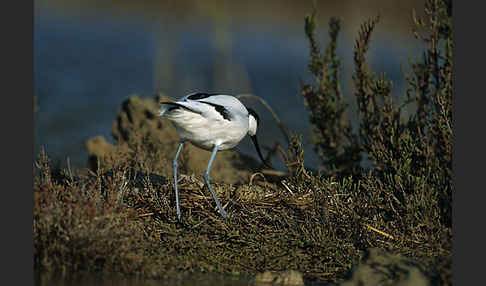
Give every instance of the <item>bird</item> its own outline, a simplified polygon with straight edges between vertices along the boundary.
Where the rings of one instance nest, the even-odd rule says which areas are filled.
[[[179,203],[179,197],[177,181],[178,157],[182,149],[184,143],[187,141],[200,148],[212,152],[209,161],[204,177],[205,182],[223,218],[228,218],[227,214],[222,207],[210,183],[210,171],[216,155],[218,151],[230,149],[234,147],[248,134],[255,146],[257,152],[264,165],[270,167],[265,161],[261,152],[256,135],[259,122],[259,116],[253,109],[245,107],[235,96],[228,94],[201,92],[194,92],[184,96],[173,102],[164,101],[160,102],[159,116],[166,118],[173,124],[180,139],[178,147],[172,162],[177,215],[178,220],[181,221],[181,215]]]

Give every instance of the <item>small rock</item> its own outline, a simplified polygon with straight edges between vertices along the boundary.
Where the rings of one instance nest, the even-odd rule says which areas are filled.
[[[103,136],[96,136],[89,139],[85,142],[85,145],[89,155],[92,156],[101,157],[110,152],[114,150],[114,146],[111,143],[107,142]]]
[[[273,283],[273,282],[275,279],[277,274],[274,272],[268,271],[263,272],[265,273],[261,273],[257,274],[254,280],[255,282],[260,283]]]
[[[254,280],[254,285],[263,285],[267,284],[276,285],[304,285],[303,277],[301,273],[297,271],[293,270],[289,270],[285,271],[274,272],[270,271],[266,271],[263,273],[257,274]]]
[[[377,248],[373,248],[368,250],[362,262],[352,270],[352,277],[339,285],[344,286],[364,285],[362,286],[379,285],[412,286],[412,285],[421,286],[431,285],[429,280],[419,268],[417,264],[410,260],[399,255],[393,255]]]

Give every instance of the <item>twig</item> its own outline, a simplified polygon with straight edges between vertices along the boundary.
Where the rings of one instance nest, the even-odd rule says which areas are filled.
[[[191,228],[193,228],[193,229],[197,227],[208,220],[208,218],[202,220]]]
[[[337,196],[343,196],[348,195],[350,194],[342,193],[341,194],[337,194],[326,196],[327,198],[331,198]]]
[[[255,173],[251,175],[249,184],[251,185],[253,184],[253,180],[256,175],[259,175],[263,177],[264,180],[265,178],[265,177],[263,173],[259,172],[258,172],[256,173]]]
[[[365,223],[363,225],[367,227],[369,229],[380,234],[382,234],[381,235],[394,240],[401,240],[393,236],[375,228]],[[417,244],[421,244],[421,242],[415,240],[407,239],[402,239],[405,241],[412,242]]]
[[[285,181],[281,181],[282,184],[293,196],[294,194],[290,189],[285,183]]]
[[[224,211],[229,204],[229,200],[223,207],[222,205],[222,208]]]
[[[141,214],[137,217],[143,217],[152,216],[156,214],[152,212],[151,212],[149,213]]]
[[[364,224],[364,226],[365,226],[369,229],[382,235],[388,238],[395,240],[395,239],[396,238],[391,235],[377,229],[367,224]]]
[[[280,171],[268,169],[265,169],[260,172],[264,175],[276,176],[279,177],[285,177],[289,175],[287,174],[289,173]]]
[[[73,175],[71,167],[69,155],[67,158],[67,162],[68,170],[71,181],[72,184],[73,181]]]

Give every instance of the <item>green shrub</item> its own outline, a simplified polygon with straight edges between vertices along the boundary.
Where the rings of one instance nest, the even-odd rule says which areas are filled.
[[[340,62],[336,54],[336,40],[341,21],[333,18],[329,23],[329,43],[323,56],[315,39],[316,18],[315,11],[306,17],[305,29],[310,45],[310,59],[308,67],[314,83],[301,85],[304,101],[310,112],[310,121],[313,126],[315,148],[327,174],[339,180],[350,180],[354,190],[352,197],[357,207],[348,215],[357,219],[358,224],[375,225],[385,234],[392,234],[397,243],[387,247],[420,259],[433,268],[439,264],[442,282],[449,282],[451,258],[452,196],[452,63],[453,51],[451,1],[428,0],[425,4],[425,19],[418,19],[413,12],[414,27],[412,31],[416,38],[426,43],[427,47],[421,58],[411,63],[411,73],[406,76],[408,88],[404,96],[392,95],[392,84],[383,73],[377,75],[370,70],[366,62],[366,53],[371,43],[372,32],[379,23],[380,16],[373,18],[362,24],[354,47],[354,98],[357,104],[358,131],[353,133],[346,113],[348,105],[343,99],[339,85],[339,70]],[[378,245],[368,237],[357,232],[355,244],[359,250]],[[371,164],[368,169],[361,169],[362,158],[368,158]],[[407,117],[403,112],[405,108],[414,111]]]
[[[396,189],[395,197],[400,198],[402,203],[406,195],[418,191],[420,184],[427,184],[439,204],[441,221],[451,227],[452,171],[452,34],[450,1],[426,1],[425,10],[426,20],[414,18],[414,35],[428,44],[428,48],[420,60],[412,64],[412,72],[406,78],[409,85],[404,101],[400,102],[401,97],[391,95],[392,82],[387,80],[385,74],[377,75],[369,70],[366,61],[366,53],[370,45],[372,31],[379,22],[378,16],[363,23],[354,47],[354,95],[357,105],[357,115],[359,122],[359,133],[354,134],[346,114],[348,104],[344,101],[339,84],[339,71],[340,61],[336,56],[337,36],[340,26],[340,21],[334,18],[329,21],[330,41],[323,56],[320,51],[319,46],[315,39],[315,11],[306,17],[305,30],[310,43],[310,55],[309,70],[315,80],[314,84],[303,85],[302,90],[304,101],[310,112],[310,121],[313,126],[315,149],[328,173],[340,176],[351,174],[357,175],[361,173],[359,166],[364,155],[370,160],[374,176]],[[404,119],[403,108],[415,108],[416,112]]]

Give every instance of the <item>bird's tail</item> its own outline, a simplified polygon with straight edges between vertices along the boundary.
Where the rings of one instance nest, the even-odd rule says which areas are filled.
[[[197,105],[196,105],[185,102],[161,102],[159,103],[163,105],[159,110],[159,116],[163,116],[168,115],[169,112],[173,110],[179,109],[183,109],[194,113],[201,114],[202,112],[200,107],[199,109]]]

